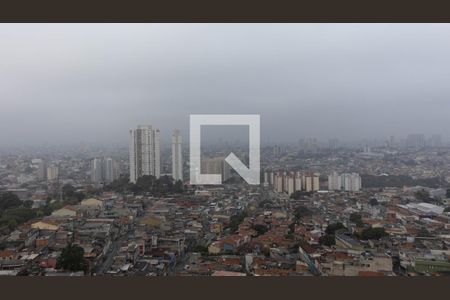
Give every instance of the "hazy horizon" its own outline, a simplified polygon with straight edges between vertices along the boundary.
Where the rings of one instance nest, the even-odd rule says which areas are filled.
[[[403,137],[412,133],[439,134],[448,139],[450,97],[450,24],[0,24],[0,128],[0,146],[56,144],[127,145],[129,130],[141,124],[148,124],[160,129],[162,142],[168,143],[173,129],[180,128],[187,143],[190,114],[261,114],[261,143],[297,143],[300,138],[353,140],[367,138]],[[220,138],[217,134],[210,134],[211,139]]]

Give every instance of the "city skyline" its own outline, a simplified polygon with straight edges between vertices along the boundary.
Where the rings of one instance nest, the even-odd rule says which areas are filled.
[[[450,134],[446,131],[450,106],[450,24],[99,24],[0,24],[0,155],[0,276],[110,276],[125,277],[176,276],[362,276],[450,276]]]

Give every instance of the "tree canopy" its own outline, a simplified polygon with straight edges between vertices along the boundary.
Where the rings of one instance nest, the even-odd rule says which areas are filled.
[[[78,192],[76,190],[73,186],[69,184],[65,184],[62,188],[62,196],[64,200],[67,204],[77,204],[81,202],[86,196],[84,193]]]
[[[319,238],[319,242],[321,245],[325,245],[331,247],[329,246],[335,245],[335,235],[333,234],[327,234]]]
[[[361,177],[362,183],[364,188],[369,188],[392,187],[415,186],[421,186],[433,188],[436,188],[440,186],[444,183],[442,179],[438,177],[428,178],[422,178],[414,179],[410,176],[404,175],[397,175],[379,176],[363,174]]]
[[[427,190],[423,189],[421,189],[414,193],[414,194],[416,198],[417,199],[424,202],[428,202],[430,199],[430,194]]]
[[[268,230],[267,226],[260,224],[256,224],[252,226],[252,230],[253,228],[257,233],[258,235],[262,235],[268,231]]]
[[[229,227],[231,232],[235,232],[238,228],[239,226],[247,215],[248,214],[244,211],[240,213],[232,216],[230,218]]]
[[[386,233],[384,228],[374,228],[370,227],[363,230],[360,235],[360,238],[364,240],[378,240],[383,237],[388,236],[388,233]]]
[[[311,210],[305,206],[303,205],[299,205],[295,210],[294,215],[297,220],[299,220],[304,217],[309,216],[311,216],[313,214]]]
[[[325,234],[330,234],[334,235],[337,230],[343,229],[347,228],[340,222],[336,222],[338,223],[333,223],[328,225],[325,232],[327,233]]]
[[[68,244],[62,251],[60,256],[57,259],[57,268],[72,271],[82,271],[87,272],[87,263],[84,257],[84,249],[78,245],[74,244]]]
[[[362,214],[354,212],[356,213],[352,213],[349,218],[350,222],[356,223],[355,224],[359,227],[363,226],[362,217],[361,215]]]
[[[29,220],[36,216],[36,211],[30,208],[32,203],[31,201],[21,201],[15,194],[11,193],[0,193],[0,229],[12,230],[16,228],[20,224]]]
[[[290,196],[290,198],[297,200],[301,199],[303,197],[312,195],[312,192],[300,191],[297,191],[293,192]]]
[[[22,205],[22,201],[18,198],[18,196],[10,192],[5,192],[7,193],[0,193],[0,213],[9,208],[18,207]]]
[[[379,204],[377,199],[375,198],[371,198],[369,201],[369,203],[371,206],[375,206]]]
[[[135,194],[149,193],[157,195],[162,195],[170,193],[184,193],[184,187],[183,182],[179,180],[175,182],[171,177],[167,176],[161,176],[160,178],[150,175],[146,175],[139,178],[135,184],[129,182],[128,178],[122,177],[105,187],[106,190],[112,190],[118,192],[131,192]]]

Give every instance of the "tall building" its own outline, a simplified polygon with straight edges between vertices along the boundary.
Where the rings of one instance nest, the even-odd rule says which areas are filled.
[[[441,147],[442,145],[442,140],[441,135],[437,134],[433,134],[435,135],[432,135],[429,142],[429,146],[432,147]]]
[[[336,150],[338,148],[339,144],[339,140],[335,138],[331,139],[329,141],[329,149],[334,150]]]
[[[313,191],[319,191],[320,187],[319,176],[319,174],[315,173],[314,175],[313,173],[312,182],[312,187]]]
[[[222,176],[222,180],[223,182],[227,180],[231,177],[231,167],[225,161],[225,157],[217,157],[215,158],[210,158],[202,159],[201,164],[201,173],[204,174],[221,174]]]
[[[110,183],[115,180],[119,178],[119,170],[117,162],[113,159],[109,157],[104,158],[95,158],[91,160],[91,183]]]
[[[38,164],[38,166],[37,175],[39,180],[46,180],[47,178],[47,166],[45,160],[40,160]]]
[[[328,190],[332,191],[337,190],[341,190],[342,186],[341,180],[341,176],[336,172],[334,172],[328,176]]]
[[[271,172],[267,174],[269,179],[272,183],[268,182],[273,188],[276,191],[280,193],[286,193],[290,195],[296,191],[303,191],[310,192],[319,191],[320,187],[319,173],[308,172],[304,173],[298,171],[294,172],[279,171],[277,172]]]
[[[406,146],[410,148],[421,148],[425,146],[425,138],[423,134],[411,134],[407,136],[406,142]]]
[[[264,173],[264,185],[267,186],[274,186],[275,183],[274,182],[275,173],[271,171],[267,171],[265,172]]]
[[[300,172],[296,172],[295,181],[295,191],[301,191],[302,189],[302,177]]]
[[[308,138],[304,139],[300,139],[299,141],[299,145],[300,149],[306,152],[314,152],[318,150],[318,140],[315,138]]]
[[[305,176],[304,183],[305,190],[306,192],[310,192],[313,191],[313,182],[312,177],[308,176]]]
[[[346,173],[341,175],[341,180],[343,188],[346,191],[358,192],[361,188],[361,178],[359,174],[355,173]]]
[[[102,177],[104,182],[106,183],[110,183],[119,178],[119,167],[117,162],[113,159],[109,157],[103,159],[102,166]]]
[[[103,169],[102,171],[103,165],[103,160],[100,158],[95,158],[91,160],[91,182],[94,183],[101,183],[103,180]]]
[[[304,174],[302,174],[302,184],[301,184],[304,191],[310,192],[314,191],[318,191],[320,187],[319,176],[319,174],[308,172]]]
[[[56,165],[52,165],[47,168],[47,181],[54,181],[58,180],[59,172],[59,167]]]
[[[172,176],[174,180],[183,180],[183,171],[182,150],[182,138],[179,130],[174,130],[173,134],[172,135]]]
[[[390,136],[389,145],[392,149],[393,148],[395,147],[395,138],[394,136]]]
[[[355,192],[360,191],[361,187],[361,178],[359,174],[357,173],[345,173],[340,175],[336,172],[334,172],[328,176],[328,189],[331,191],[340,190],[351,191]]]
[[[274,185],[274,180],[275,176],[274,172],[270,172],[269,179],[269,185]]]
[[[274,187],[277,192],[282,193],[283,191],[283,184],[284,176],[282,172],[278,172],[275,174],[274,183]]]
[[[282,189],[284,192],[288,192],[288,183],[289,185],[287,174],[286,172],[283,172],[283,185]]]
[[[294,173],[290,173],[287,177],[287,181],[286,179],[287,185],[287,194],[290,195],[294,193],[295,189],[295,180]]]
[[[130,130],[130,144],[129,149],[130,153],[130,180],[132,183],[136,183],[137,179],[145,175],[152,175],[159,179],[160,175],[160,134],[159,129],[154,129],[150,126],[138,126],[138,128],[134,130]]]

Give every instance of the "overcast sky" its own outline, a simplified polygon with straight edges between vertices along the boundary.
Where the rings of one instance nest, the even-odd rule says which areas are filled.
[[[441,134],[445,137],[450,125],[450,24],[0,24],[0,145],[91,143],[96,144],[127,144],[128,130],[139,124],[150,124],[161,129],[162,140],[168,141],[173,128],[180,128],[187,139],[190,113],[260,113],[262,141],[276,142],[295,141],[303,137],[352,139],[365,138],[399,137],[410,133]]]

